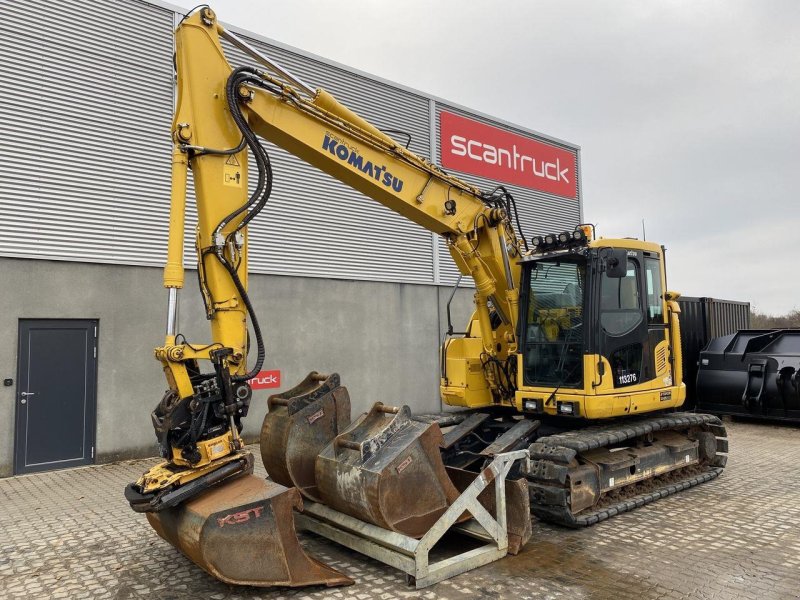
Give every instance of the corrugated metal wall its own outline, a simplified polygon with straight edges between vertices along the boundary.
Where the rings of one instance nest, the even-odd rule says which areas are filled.
[[[749,302],[721,300],[710,298],[702,298],[705,303],[707,318],[709,339],[733,333],[741,329],[746,329],[750,328],[751,311]]]
[[[91,2],[32,0],[3,2],[4,27],[0,40],[0,69],[3,92],[0,97],[0,254],[8,256],[159,265],[163,260],[168,222],[168,192],[170,169],[170,131],[173,91],[171,62],[173,13],[167,10],[134,2],[99,0]],[[124,31],[112,26],[112,21],[125,24]]]
[[[149,3],[114,0],[48,2],[15,0],[4,4],[7,28],[0,40],[0,68],[9,91],[0,97],[0,117],[4,124],[0,150],[0,255],[11,256],[161,266],[164,260],[168,212],[170,153],[169,132],[173,102],[172,31],[176,18],[171,10]],[[457,272],[447,251],[430,233],[272,145],[266,144],[274,166],[274,192],[266,209],[250,228],[250,266],[251,272],[420,283],[450,283]],[[434,111],[429,97],[260,40],[248,39],[258,49],[277,60],[310,85],[326,89],[377,126],[409,132],[413,151],[430,158],[433,126],[438,140],[438,111],[443,109],[486,121],[467,111],[437,103]],[[508,185],[516,197],[526,236],[572,227],[579,219],[581,203]],[[186,266],[193,266],[194,207],[188,202]],[[251,63],[239,51],[225,47],[231,64]],[[465,181],[489,190],[494,182],[464,175]]]

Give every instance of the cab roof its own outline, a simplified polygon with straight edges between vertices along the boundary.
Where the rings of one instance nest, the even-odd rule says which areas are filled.
[[[654,242],[644,241],[633,238],[607,238],[601,237],[588,243],[590,248],[598,248],[607,247],[622,248],[634,250],[638,250],[662,254],[662,249],[660,245]]]

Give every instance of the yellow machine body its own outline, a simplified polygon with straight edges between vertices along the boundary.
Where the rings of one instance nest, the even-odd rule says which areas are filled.
[[[531,253],[526,252],[503,205],[410,151],[342,105],[324,90],[309,91],[266,69],[256,73],[260,84],[242,83],[235,89],[241,109],[252,131],[420,225],[442,236],[460,272],[473,280],[475,308],[465,336],[445,341],[441,395],[446,404],[465,408],[508,407],[526,413],[525,400],[544,400],[541,414],[556,414],[557,402],[574,403],[574,415],[594,420],[679,407],[686,396],[682,378],[677,302],[663,294],[664,343],[657,351],[668,356],[657,376],[620,390],[600,373],[611,368],[608,359],[597,353],[585,353],[582,387],[530,386],[522,378],[524,356],[518,340],[520,321],[527,308],[519,305],[524,266]],[[226,101],[226,84],[233,70],[225,58],[219,38],[242,44],[219,24],[208,9],[191,14],[176,30],[178,103],[173,124],[173,177],[168,259],[163,284],[170,289],[183,286],[183,248],[187,167],[193,170],[199,219],[196,233],[201,281],[211,326],[211,344],[179,344],[173,330],[155,353],[164,368],[171,391],[183,399],[195,393],[187,368],[209,359],[214,348],[231,348],[223,366],[234,376],[246,372],[247,316],[242,297],[226,271],[208,255],[217,243],[213,233],[220,220],[247,201],[248,164],[246,150],[225,154],[206,153],[206,149],[235,149],[242,138]],[[656,244],[629,239],[586,240],[588,250],[610,247],[631,251],[646,251],[662,256],[660,278],[664,288],[663,250]],[[542,310],[540,320],[545,336],[554,337],[583,307],[575,306]],[[236,257],[239,276],[246,287],[247,244],[245,227]],[[222,235],[234,230],[241,215],[229,222]],[[515,381],[503,380],[513,371]]]
[[[482,355],[483,345],[474,315],[467,329],[466,337],[448,339],[446,350],[445,378],[441,381],[441,394],[446,404],[473,409],[501,406],[511,407],[522,413],[531,411],[525,408],[525,400],[541,403],[537,412],[556,416],[558,402],[570,403],[575,407],[571,416],[594,420],[644,413],[679,407],[685,402],[686,388],[683,382],[680,331],[678,320],[680,309],[676,301],[678,293],[666,292],[660,299],[663,330],[652,351],[660,358],[650,379],[623,388],[615,387],[611,378],[600,374],[612,372],[609,359],[599,354],[583,354],[583,386],[570,389],[560,389],[556,386],[528,386],[522,377],[524,356],[522,352],[516,352],[517,368],[516,390],[513,396],[501,397],[492,393],[484,376]],[[666,289],[666,276],[663,267],[663,249],[655,243],[629,239],[600,239],[588,242],[588,249],[611,247],[628,251],[645,251],[659,258],[661,289]],[[555,338],[558,331],[568,326],[572,317],[580,315],[583,310],[582,303],[571,306],[539,310],[539,321],[547,338]],[[493,334],[493,340],[500,340],[506,333],[500,328]]]
[[[597,505],[602,494],[628,483],[691,466],[716,466],[715,477],[724,465],[724,428],[708,416],[664,418],[645,434],[615,435],[629,445],[610,450],[595,439],[580,443],[594,451],[581,456],[563,440],[534,452],[537,419],[555,416],[593,421],[673,409],[684,403],[677,294],[667,291],[663,248],[653,243],[628,239],[593,239],[585,227],[532,241],[533,250],[515,229],[517,205],[504,187],[486,194],[416,155],[320,89],[312,89],[221,26],[207,6],[183,18],[176,31],[177,102],[173,124],[172,185],[168,252],[163,284],[170,292],[165,343],[154,350],[166,376],[168,390],[152,416],[164,460],[125,491],[134,510],[161,514],[152,523],[203,523],[215,509],[211,500],[194,514],[192,502],[214,485],[208,496],[228,497],[219,490],[252,471],[252,456],[244,450],[239,434],[252,394],[248,383],[264,362],[264,346],[255,313],[247,294],[247,223],[261,211],[271,191],[271,167],[259,137],[275,144],[422,227],[441,236],[461,274],[474,283],[474,312],[463,337],[448,337],[441,351],[441,397],[448,405],[487,411],[466,418],[437,444],[426,444],[426,455],[472,457],[447,466],[466,467],[497,452],[530,445],[539,472],[528,474],[530,497],[537,514],[570,525],[595,523],[603,515],[574,516]],[[200,288],[211,330],[211,341],[188,343],[180,333],[177,315],[178,291],[184,284],[183,251],[188,170],[192,170],[198,219],[195,235]],[[287,432],[293,427],[327,423],[316,418],[321,400],[312,395],[303,400],[286,398],[285,422],[265,429]],[[480,451],[468,445],[483,439],[477,427],[488,419],[511,427]],[[343,439],[323,477],[341,468],[345,452],[357,448],[365,462],[367,442]],[[223,53],[222,38],[250,56],[261,66],[232,68]],[[297,461],[306,470],[288,473],[287,484],[303,479],[306,494],[314,493],[319,461],[311,480],[308,461]],[[195,543],[180,534],[174,545],[189,548]],[[617,332],[627,346],[610,338],[629,320],[631,329]],[[346,425],[329,416],[331,434]],[[573,279],[560,275],[548,280],[550,270],[560,273],[571,268]],[[332,586],[343,582],[329,572],[323,578]],[[248,354],[255,341],[256,361],[248,365]],[[618,307],[604,307],[614,293]],[[287,444],[281,455],[295,455]]]

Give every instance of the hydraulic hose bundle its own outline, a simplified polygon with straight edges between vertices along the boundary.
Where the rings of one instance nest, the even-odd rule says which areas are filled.
[[[213,254],[228,272],[244,304],[252,324],[257,348],[257,357],[252,369],[244,375],[231,375],[231,381],[237,383],[249,380],[260,371],[265,359],[265,348],[259,323],[248,294],[238,274],[238,263],[233,255],[226,257],[225,248],[237,248],[237,234],[262,211],[271,194],[273,177],[269,156],[250,127],[241,110],[240,101],[249,99],[239,94],[243,85],[248,83],[263,85],[258,70],[250,67],[240,67],[232,72],[226,84],[226,98],[233,119],[242,134],[242,141],[237,147],[225,150],[204,149],[193,156],[198,156],[206,154],[227,155],[238,153],[246,147],[250,149],[256,163],[258,176],[256,187],[246,203],[230,213],[219,222],[214,231],[214,246],[201,255],[199,273],[206,254]],[[246,212],[236,227],[225,236],[222,232],[231,222]],[[208,294],[204,290],[203,298]]]

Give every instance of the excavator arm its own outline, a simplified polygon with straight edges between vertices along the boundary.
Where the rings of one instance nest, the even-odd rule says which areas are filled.
[[[247,226],[266,205],[273,184],[269,157],[259,138],[266,139],[444,239],[459,270],[475,280],[475,309],[468,342],[454,354],[479,366],[484,376],[472,382],[472,391],[486,404],[513,401],[509,371],[515,367],[520,245],[511,221],[517,207],[502,187],[487,195],[413,153],[321,90],[313,90],[225,29],[207,7],[188,15],[176,29],[177,102],[172,127],[172,179],[168,252],[163,285],[169,290],[166,342],[154,350],[167,378],[168,390],[151,415],[163,459],[126,488],[125,495],[134,510],[145,513],[154,529],[208,572],[225,581],[253,585],[342,585],[353,581],[305,555],[293,533],[292,508],[301,509],[300,494],[313,499],[316,488],[329,506],[388,529],[420,538],[459,494],[447,474],[439,452],[444,440],[437,424],[412,420],[408,407],[374,406],[370,413],[349,424],[349,396],[337,377],[312,373],[302,385],[269,399],[270,409],[262,431],[262,455],[273,480],[251,477],[254,461],[239,436],[252,393],[249,381],[260,370],[266,356],[261,329],[247,291]],[[188,172],[192,172],[198,218],[196,240],[198,278],[211,333],[211,343],[189,343],[179,331],[178,293],[185,283],[183,258]],[[251,56],[260,66],[232,68],[223,53],[222,38]],[[364,444],[375,452],[385,443],[384,469],[367,466]],[[412,482],[420,494],[397,505],[396,494]],[[340,497],[340,478],[355,487]],[[245,536],[229,526],[244,523],[250,528]],[[454,395],[464,397],[470,390],[468,381]],[[255,361],[247,364],[251,343],[255,343]],[[520,514],[528,515],[526,494]],[[331,452],[324,447],[335,437]]]
[[[134,488],[143,495],[131,504],[147,511],[181,502],[190,483],[200,490],[205,479],[218,483],[221,471],[227,477],[249,470],[253,464],[240,439],[241,419],[247,415],[251,394],[248,382],[261,368],[265,355],[261,329],[247,293],[247,225],[263,209],[273,185],[270,162],[259,135],[423,227],[442,236],[459,270],[475,282],[475,311],[468,339],[449,340],[463,345],[452,354],[481,368],[479,376],[454,387],[443,380],[443,394],[455,397],[458,405],[471,393],[473,405],[512,402],[518,307],[519,258],[523,241],[517,238],[511,217],[516,208],[511,197],[502,187],[487,195],[412,152],[344,106],[325,90],[313,90],[221,26],[209,7],[188,16],[176,29],[177,103],[172,128],[173,158],[169,240],[164,282],[169,294],[166,342],[154,352],[164,369],[169,389],[151,416],[165,462],[145,475]],[[211,344],[188,343],[178,331],[178,290],[184,286],[183,250],[188,170],[192,170],[198,217],[196,240],[198,277],[211,329]],[[260,66],[234,68],[225,60],[222,38],[251,56]],[[251,340],[256,345],[255,363],[248,368],[248,351]],[[165,499],[163,490],[184,487],[183,493]],[[255,177],[254,193],[248,192],[248,178]],[[205,372],[201,366],[210,362],[214,372]],[[248,335],[248,320],[254,336]]]
[[[226,363],[234,380],[244,375],[246,299],[228,268],[235,263],[239,281],[246,285],[246,222],[259,210],[271,187],[269,160],[255,135],[261,136],[423,227],[442,236],[461,272],[475,280],[476,319],[479,324],[482,352],[491,357],[514,351],[518,301],[518,269],[519,245],[509,217],[505,194],[488,196],[413,153],[335,100],[327,91],[310,89],[223,28],[208,8],[189,17],[176,32],[178,100],[173,132],[175,143],[169,253],[164,283],[171,290],[183,285],[182,259],[187,165],[190,161],[197,192],[199,270],[215,343],[198,352],[186,344],[176,344],[174,331],[168,331],[166,344],[156,352],[167,368],[171,386],[184,398],[192,394],[186,360],[211,359],[215,347],[231,348]],[[233,70],[225,58],[220,39],[226,39],[263,63],[265,69],[246,67]],[[243,145],[249,146],[257,164],[259,184],[253,197],[247,198],[247,152]],[[490,307],[504,325],[500,340],[491,320]]]

